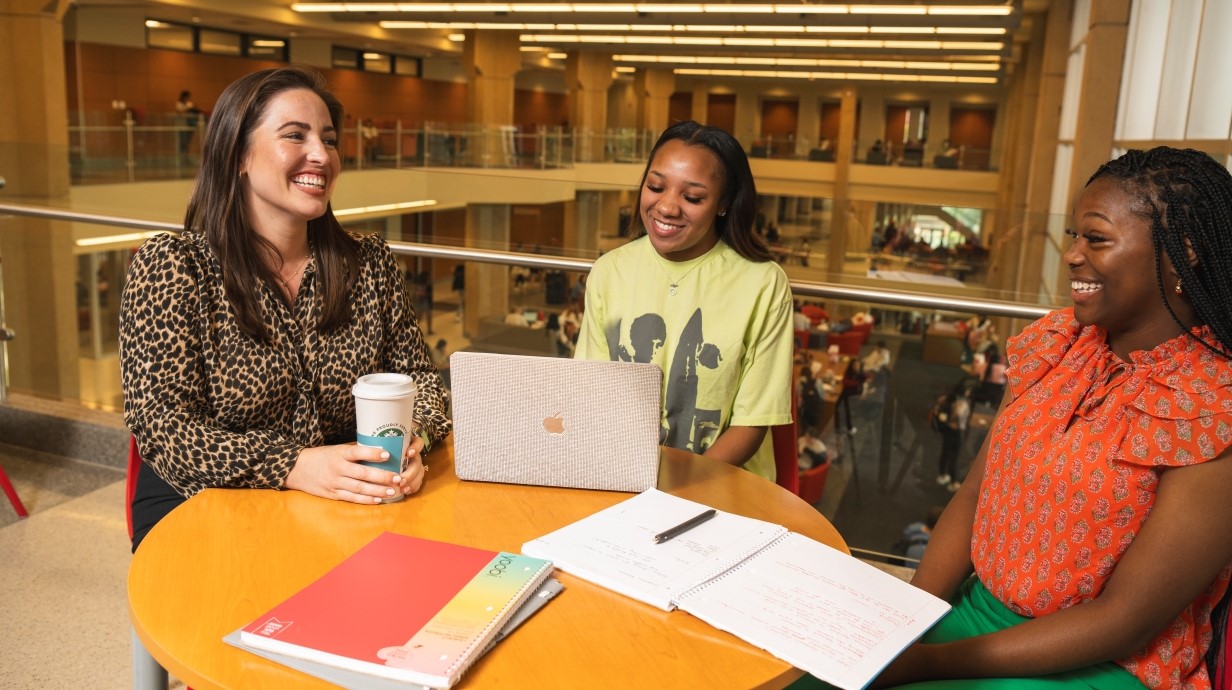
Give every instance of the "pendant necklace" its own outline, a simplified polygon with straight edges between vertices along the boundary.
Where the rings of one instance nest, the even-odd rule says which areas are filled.
[[[671,276],[663,266],[661,262],[656,262],[667,278],[669,282],[669,296],[675,296],[680,283],[693,271],[701,265],[701,262],[694,265],[678,278],[673,281]]]

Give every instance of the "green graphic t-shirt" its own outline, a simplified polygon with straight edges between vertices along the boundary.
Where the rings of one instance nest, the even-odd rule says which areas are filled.
[[[599,258],[587,279],[586,308],[576,353],[577,358],[655,363],[665,372],[661,440],[666,445],[701,454],[730,426],[771,426],[791,422],[790,396],[792,343],[792,305],[788,278],[774,262],[757,263],[746,260],[722,241],[703,256],[682,263],[661,258],[645,236]],[[775,468],[770,433],[745,468],[773,482]]]

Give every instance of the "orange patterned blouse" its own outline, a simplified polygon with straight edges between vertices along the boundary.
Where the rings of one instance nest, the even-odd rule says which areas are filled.
[[[1149,350],[1131,353],[1131,362],[1120,361],[1106,346],[1103,329],[1080,326],[1069,309],[1053,312],[1029,326],[1007,346],[1009,388],[1012,399],[993,426],[972,537],[972,559],[978,578],[995,597],[1021,616],[1038,617],[1096,598],[1151,511],[1161,473],[1169,468],[1205,462],[1221,455],[1232,443],[1232,364],[1185,334]],[[1228,589],[1231,565],[1143,651],[1118,662],[1148,687],[1210,688],[1203,657],[1211,640],[1210,611]],[[1205,326],[1193,332],[1213,344],[1214,338]]]

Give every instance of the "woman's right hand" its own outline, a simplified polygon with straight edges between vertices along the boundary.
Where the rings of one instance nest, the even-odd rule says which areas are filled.
[[[388,459],[388,453],[380,448],[355,444],[345,444],[302,449],[284,484],[284,488],[301,491],[314,495],[337,500],[369,504],[378,503],[402,494],[404,478],[399,474],[361,464],[359,462],[382,462]]]

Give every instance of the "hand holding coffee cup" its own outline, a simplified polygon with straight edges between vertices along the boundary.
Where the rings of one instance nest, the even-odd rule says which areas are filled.
[[[394,373],[378,373],[361,376],[352,389],[356,402],[357,444],[384,449],[388,455],[386,460],[379,462],[361,462],[367,466],[380,468],[399,475],[408,469],[408,452],[416,440],[414,414],[416,387],[414,381],[410,376]],[[382,502],[399,501],[407,492],[417,490],[417,486],[407,485],[404,476],[399,490]]]

